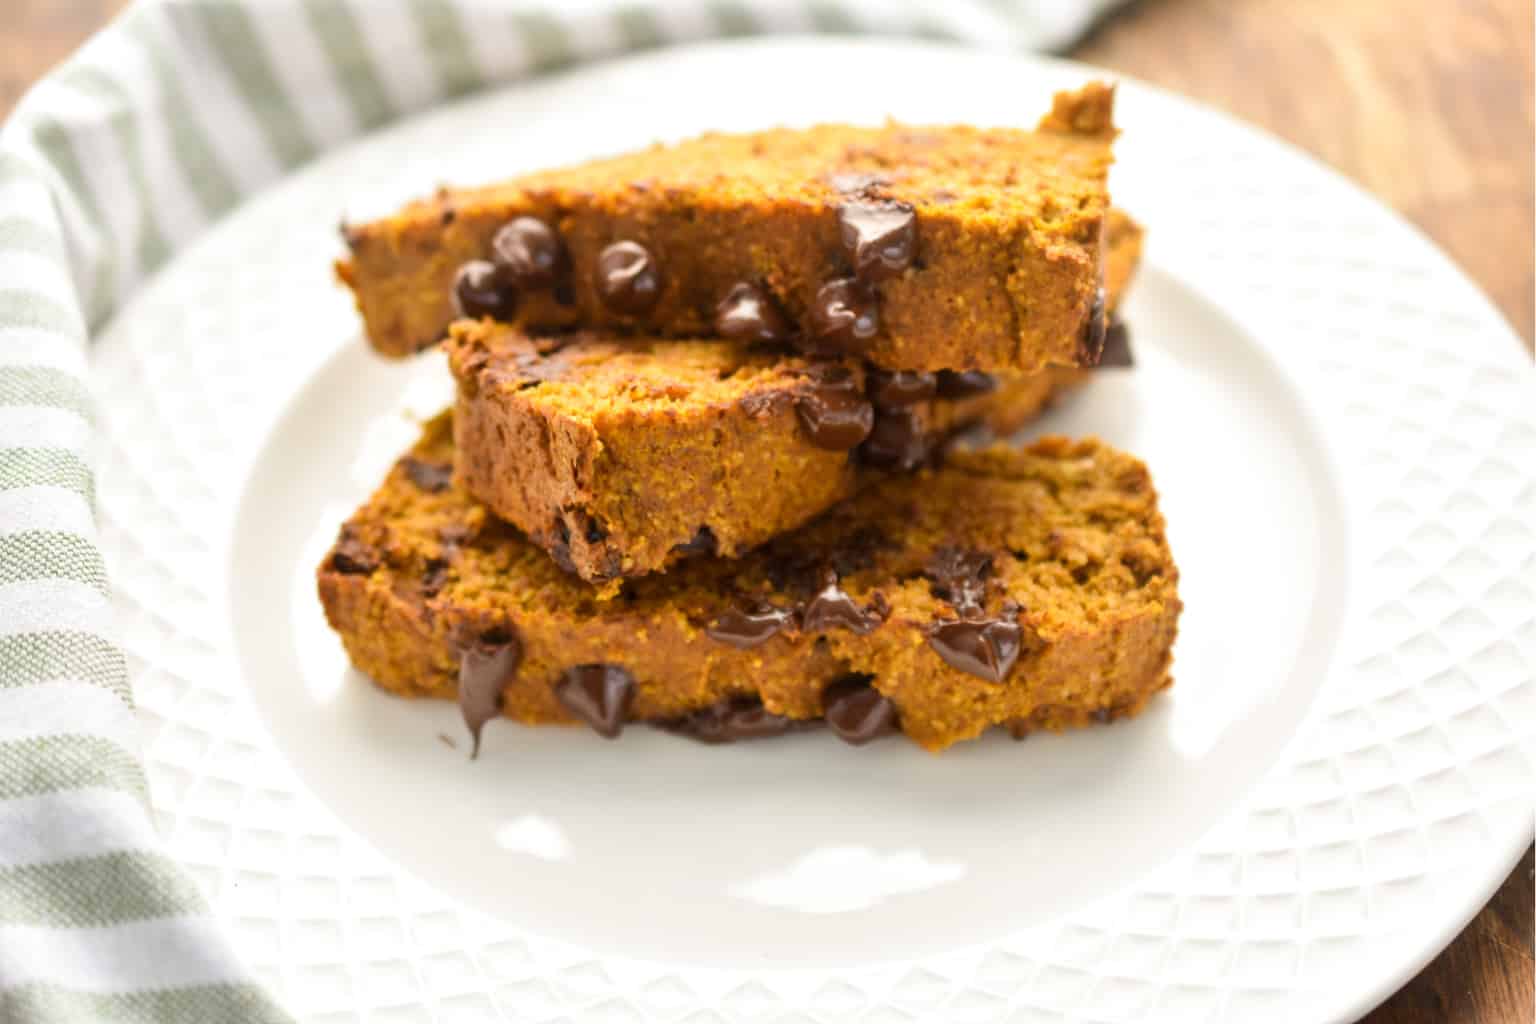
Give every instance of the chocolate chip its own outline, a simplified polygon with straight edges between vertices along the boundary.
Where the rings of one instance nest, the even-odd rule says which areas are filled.
[[[900,202],[863,200],[845,203],[837,210],[841,244],[853,267],[856,279],[871,283],[898,277],[912,264],[917,238],[915,214],[911,206]]]
[[[989,393],[995,390],[998,386],[995,378],[981,371],[975,370],[957,372],[947,370],[938,372],[937,383],[937,396],[946,399],[958,399],[972,397]]]
[[[462,265],[456,273],[451,294],[455,315],[461,318],[479,319],[485,317],[506,321],[514,316],[516,308],[516,292],[502,283],[493,264],[484,260],[471,260]]]
[[[586,664],[573,667],[562,674],[554,687],[556,697],[565,709],[584,721],[605,738],[616,738],[621,731],[636,690],[634,678],[621,667],[609,664]]]
[[[1098,365],[1102,356],[1107,334],[1106,315],[1106,296],[1104,288],[1100,286],[1091,305],[1088,316],[1083,326],[1078,345],[1078,361],[1080,365],[1090,367]]]
[[[922,464],[929,456],[931,438],[916,410],[909,408],[882,409],[876,414],[872,431],[859,450],[860,457],[867,464],[879,468],[909,471]]]
[[[718,540],[709,525],[701,525],[696,531],[694,535],[688,542],[675,545],[671,548],[671,553],[683,557],[690,557],[698,555],[713,556],[718,552]]]
[[[879,330],[878,298],[873,289],[853,278],[831,280],[819,290],[810,309],[810,348],[822,354],[858,354],[863,352]]]
[[[866,392],[877,409],[887,409],[911,405],[934,397],[938,392],[938,383],[934,374],[916,371],[894,371],[871,370],[867,372]]]
[[[569,307],[574,305],[576,301],[575,289],[567,282],[560,282],[554,286],[553,296],[557,304],[564,307]]]
[[[505,686],[514,678],[522,658],[522,646],[514,628],[509,626],[484,632],[459,648],[458,701],[462,716],[473,738],[472,757],[477,757],[484,725],[501,714]]]
[[[846,628],[859,635],[867,635],[883,622],[880,616],[869,610],[863,609],[845,592],[839,587],[835,572],[828,572],[822,589],[814,595],[805,607],[802,616],[802,631],[807,634],[823,632],[836,627]]]
[[[874,688],[866,676],[846,676],[830,684],[823,692],[824,718],[839,738],[852,745],[861,746],[877,738],[899,731],[899,714],[893,702]]]
[[[980,613],[985,594],[985,582],[992,574],[992,556],[986,553],[951,547],[944,547],[936,550],[924,572],[933,583],[933,595],[948,602],[962,615],[972,615]]]
[[[1096,708],[1091,715],[1093,721],[1099,724],[1107,724],[1114,720],[1115,714],[1111,708]]]
[[[344,527],[333,549],[330,563],[333,570],[344,575],[368,575],[377,569],[380,563],[379,555],[371,546],[363,541],[348,527]]]
[[[928,642],[946,663],[955,668],[994,683],[1002,683],[1021,653],[1023,634],[1017,623],[1000,619],[968,619],[959,621],[941,621],[934,624],[927,633]]]
[[[1129,331],[1127,325],[1117,317],[1111,317],[1098,363],[1099,368],[1130,368],[1134,366],[1134,360],[1129,341]]]
[[[440,225],[446,227],[454,223],[457,217],[457,213],[456,209],[450,206],[443,209],[440,215]]]
[[[874,407],[863,397],[854,374],[844,366],[819,367],[812,377],[812,386],[797,397],[797,413],[811,443],[824,449],[841,451],[855,448],[869,435],[874,423]]]
[[[550,287],[563,277],[569,265],[566,249],[559,235],[546,222],[530,216],[522,216],[514,219],[499,229],[492,239],[492,260],[503,282],[514,287],[532,290]]]
[[[1032,720],[1027,718],[1010,719],[1004,724],[1014,741],[1021,741],[1027,738],[1033,730]]]
[[[428,493],[439,493],[450,487],[452,476],[452,466],[445,463],[428,462],[409,456],[401,460],[401,465],[407,476],[415,486]]]
[[[793,333],[789,322],[771,296],[762,288],[749,282],[741,282],[734,285],[716,307],[714,322],[716,332],[726,338],[751,343],[775,343],[787,340]]]
[[[746,696],[724,698],[709,706],[682,717],[655,723],[662,729],[708,744],[718,744],[783,735],[792,730],[818,725],[817,720],[796,720],[767,710],[759,698]]]
[[[596,288],[604,304],[615,312],[626,315],[640,315],[652,309],[659,300],[663,285],[662,275],[656,260],[649,250],[638,243],[626,240],[614,243],[605,248],[599,256],[596,268]]]
[[[704,630],[711,639],[742,649],[749,649],[760,645],[779,633],[794,621],[792,612],[767,604],[761,604],[749,610],[735,609],[726,612]]]

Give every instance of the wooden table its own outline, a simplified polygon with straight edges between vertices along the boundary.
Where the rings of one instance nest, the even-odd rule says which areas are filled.
[[[1532,0],[1144,0],[1104,22],[1073,56],[1150,81],[1222,108],[1296,143],[1356,179],[1423,228],[1489,292],[1530,348],[1533,341],[1533,62]],[[1533,989],[1533,853],[1529,851],[1494,898],[1449,948],[1400,992],[1365,1019],[1370,1024],[1530,1024],[1536,1011]],[[7,112],[26,86],[126,4],[124,0],[5,0],[7,15],[0,31],[0,116]]]

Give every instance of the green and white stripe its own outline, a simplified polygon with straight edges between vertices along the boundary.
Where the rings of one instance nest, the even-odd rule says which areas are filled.
[[[88,335],[151,273],[242,198],[342,140],[455,95],[600,56],[708,37],[787,31],[904,33],[1010,48],[1061,48],[1112,0],[1071,5],[1034,0],[603,0],[563,3],[505,0],[167,0],[140,3],[31,93],[0,133],[0,1021],[230,1022],[287,1020],[274,1000],[249,981],[189,876],[159,853],[137,750],[128,661],[114,634],[109,583],[95,528]]]

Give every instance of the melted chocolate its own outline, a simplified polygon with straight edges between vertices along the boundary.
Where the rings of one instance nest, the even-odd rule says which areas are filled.
[[[457,317],[476,319],[487,317],[502,321],[511,320],[515,313],[517,302],[516,292],[502,283],[493,264],[484,260],[471,260],[462,265],[457,272],[452,286],[451,295],[454,311]]]
[[[515,677],[522,655],[522,646],[515,630],[509,627],[484,633],[459,649],[458,701],[462,716],[473,738],[472,757],[477,757],[484,725],[501,714],[505,686]]]
[[[899,731],[899,715],[895,704],[874,688],[865,676],[849,676],[832,682],[823,693],[824,719],[839,738],[852,745],[861,746],[877,738]]]
[[[429,462],[408,456],[401,460],[402,469],[415,486],[428,493],[439,493],[449,488],[452,478],[452,468],[450,464]]]
[[[497,231],[492,240],[492,259],[503,282],[514,287],[533,290],[551,287],[564,276],[570,265],[564,244],[555,230],[542,220],[529,216],[523,216],[514,219]]]
[[[1134,358],[1130,347],[1128,326],[1117,317],[1112,317],[1106,330],[1105,339],[1098,364],[1099,368],[1130,368],[1134,366]]]
[[[992,573],[992,556],[986,553],[951,547],[937,549],[924,572],[933,581],[933,594],[948,602],[962,615],[970,616],[981,613],[985,592],[985,583]]]
[[[866,199],[844,203],[838,210],[840,242],[853,267],[856,278],[869,284],[898,277],[913,263],[917,242],[916,217],[912,207],[904,203]]]
[[[656,259],[648,249],[638,243],[626,240],[613,243],[602,251],[597,261],[595,282],[598,293],[604,304],[612,311],[626,315],[640,315],[652,309],[659,301],[663,285],[662,275]]]
[[[731,610],[724,613],[704,631],[711,639],[742,649],[748,649],[760,645],[779,633],[794,622],[794,616],[791,611],[764,604],[750,610]]]
[[[786,341],[793,333],[790,323],[773,299],[765,290],[750,282],[742,282],[733,286],[717,306],[714,321],[716,332],[726,338],[752,343],[776,343]]]
[[[804,608],[802,615],[802,631],[807,634],[823,632],[836,627],[846,628],[859,635],[866,635],[882,623],[883,619],[871,610],[860,608],[850,595],[841,590],[835,573],[828,572],[821,590],[814,595]]]
[[[930,451],[930,436],[916,410],[909,408],[881,409],[876,415],[872,431],[860,449],[860,457],[865,463],[880,468],[910,471],[925,462]]]
[[[877,409],[892,409],[911,405],[932,398],[938,394],[938,381],[934,374],[916,371],[891,371],[871,370],[867,374],[866,392]]]
[[[852,373],[843,366],[822,367],[812,378],[813,386],[797,398],[797,413],[811,443],[821,448],[840,451],[855,448],[869,435],[874,421],[873,407],[863,396]]]
[[[871,287],[853,278],[844,278],[828,282],[818,291],[810,308],[810,345],[815,351],[825,354],[861,354],[879,331],[880,322],[878,297]]]
[[[1104,288],[1100,286],[1091,305],[1088,316],[1083,326],[1078,345],[1078,360],[1080,365],[1090,367],[1098,365],[1102,356],[1107,334],[1106,313],[1106,294]]]
[[[636,688],[634,678],[621,667],[609,664],[585,664],[568,669],[554,684],[555,695],[564,708],[588,724],[603,737],[613,739],[620,734]]]
[[[955,668],[994,683],[1002,683],[1015,663],[1022,649],[1023,633],[1018,623],[1002,619],[966,619],[958,621],[940,621],[933,624],[927,634],[928,642],[944,661]]]
[[[656,723],[660,728],[707,744],[720,744],[782,735],[792,730],[820,725],[816,720],[796,720],[767,710],[756,696],[725,697],[714,704],[682,717]]]

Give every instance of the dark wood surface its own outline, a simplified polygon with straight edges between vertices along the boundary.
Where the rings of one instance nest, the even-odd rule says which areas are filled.
[[[1530,0],[1144,0],[1103,23],[1073,56],[1156,83],[1232,112],[1310,151],[1358,181],[1423,228],[1488,291],[1530,348],[1533,338],[1533,154],[1536,138],[1533,122],[1533,6]],[[1533,988],[1533,853],[1529,851],[1493,899],[1443,954],[1367,1019],[1368,1024],[1529,1024],[1536,1016]],[[0,0],[0,115],[6,114],[25,88],[123,7],[125,0]]]

